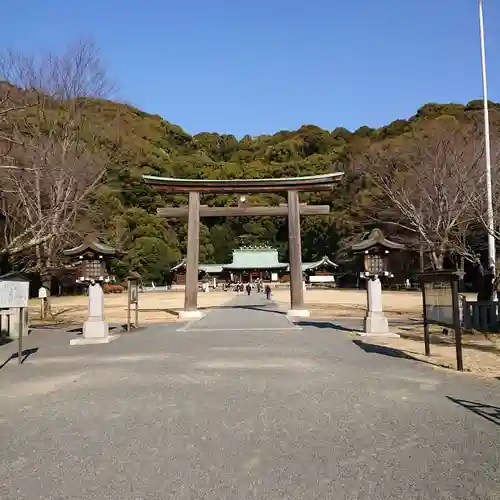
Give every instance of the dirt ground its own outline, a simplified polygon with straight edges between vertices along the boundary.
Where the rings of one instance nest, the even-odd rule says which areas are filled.
[[[430,357],[425,357],[425,350],[422,325],[394,327],[393,332],[399,334],[401,338],[383,338],[365,337],[359,338],[361,342],[367,344],[376,352],[379,347],[379,352],[398,357],[405,357],[415,359],[440,367],[456,370],[456,347],[453,337],[443,334],[443,327],[431,326],[431,334]],[[462,336],[463,359],[464,371],[487,377],[500,377],[500,334],[488,334],[476,332],[472,333],[464,332]]]
[[[333,289],[331,290],[306,290],[305,295],[306,307],[311,310],[311,317],[337,318],[342,317],[362,318],[365,312],[366,304],[366,291]],[[184,291],[171,291],[167,292],[142,292],[139,296],[139,324],[147,324],[177,321],[177,312],[183,308],[184,298]],[[88,303],[85,295],[77,296],[51,297],[51,306],[56,322],[71,324],[80,323],[86,320]],[[388,317],[406,317],[419,318],[421,314],[421,297],[419,293],[409,292],[384,292],[384,307]],[[105,295],[105,314],[109,323],[119,323],[125,321],[127,312],[127,293]],[[198,293],[198,300],[200,309],[218,306],[234,298],[234,291],[220,292]],[[290,293],[289,289],[278,289],[273,291],[273,299],[285,310],[289,308]],[[31,299],[30,304],[30,318],[35,321],[40,319],[40,303],[38,299]]]
[[[343,289],[315,290],[307,289],[304,296],[306,306],[311,312],[311,316],[317,318],[339,318],[343,317],[358,318],[363,318],[366,310],[366,292],[362,290],[347,290]],[[177,312],[183,308],[184,296],[183,291],[172,291],[168,292],[140,292],[139,307],[139,320],[141,324],[177,321]],[[388,318],[403,318],[420,319],[422,312],[421,294],[417,292],[402,292],[384,291],[383,296],[384,309]],[[52,310],[57,321],[64,323],[80,323],[85,320],[87,312],[87,296],[51,297]],[[122,322],[126,319],[127,299],[127,294],[105,294],[105,311],[109,322]],[[234,291],[220,292],[198,293],[199,308],[208,308],[220,305],[230,300],[234,295]],[[290,295],[289,289],[274,289],[273,298],[284,310],[289,309]],[[40,303],[38,299],[31,299],[30,304],[30,317],[35,320],[40,318]]]
[[[178,311],[183,310],[184,300],[184,293],[180,291],[173,291],[169,292],[144,292],[139,294],[139,324],[145,324],[174,322],[178,320]],[[88,303],[87,296],[80,295],[78,296],[52,297],[51,302],[52,311],[56,322],[66,324],[81,324],[87,319]],[[119,294],[105,294],[105,315],[108,323],[125,324],[127,316],[127,293]],[[199,308],[203,309],[218,306],[230,300],[234,295],[230,292],[198,293],[198,300]],[[40,301],[32,298],[29,305],[30,320],[35,323],[40,322]],[[132,311],[132,321],[135,316]]]
[[[304,294],[305,307],[310,310],[312,318],[344,317],[357,318],[363,318],[366,310],[366,290],[329,289],[307,289]],[[417,292],[401,292],[383,291],[383,303],[386,314],[389,318],[400,317],[405,318],[420,318],[422,314],[422,307],[421,294]],[[290,289],[278,289],[273,291],[273,297],[283,309],[288,309],[290,302]]]
[[[444,328],[431,326],[431,355],[428,359],[425,354],[422,324],[393,327],[392,332],[399,334],[401,338],[388,338],[358,337],[359,341],[372,346],[373,350],[390,355],[415,359],[440,367],[456,369],[456,349],[453,339],[442,333]],[[307,289],[304,296],[306,308],[310,310],[312,318],[363,318],[366,310],[366,290],[313,290]],[[475,334],[463,334],[463,362],[465,371],[488,377],[500,377],[500,334],[483,334],[475,331]],[[383,308],[388,319],[415,320],[422,320],[422,309],[421,294],[417,292],[405,292],[383,291]],[[289,308],[290,290],[281,289],[273,291],[274,299],[285,309]]]

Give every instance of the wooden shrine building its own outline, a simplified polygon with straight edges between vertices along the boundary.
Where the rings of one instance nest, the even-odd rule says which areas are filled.
[[[258,246],[256,247],[244,247],[233,250],[232,263],[220,264],[209,264],[199,263],[198,267],[199,271],[198,280],[214,279],[218,282],[232,283],[239,282],[252,282],[259,280],[272,282],[289,281],[290,277],[290,264],[279,261],[277,250],[266,246]],[[301,264],[303,279],[309,281],[311,277],[317,277],[317,280],[312,279],[311,281],[322,281],[329,282],[333,281],[333,272],[338,266],[327,257],[323,257],[320,261]],[[171,269],[174,275],[175,284],[185,284],[186,264],[186,258]]]

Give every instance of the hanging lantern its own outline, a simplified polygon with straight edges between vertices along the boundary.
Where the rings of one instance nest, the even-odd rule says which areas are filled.
[[[124,253],[117,250],[112,247],[101,242],[92,236],[88,236],[82,244],[71,249],[64,250],[63,254],[68,257],[72,257],[76,259],[75,266],[77,270],[77,282],[86,283],[101,283],[110,281],[109,268],[111,261],[124,255]]]
[[[360,273],[361,278],[391,277],[395,276],[388,270],[388,259],[390,252],[395,251],[402,250],[406,247],[402,244],[394,242],[386,238],[380,229],[374,229],[370,234],[368,238],[360,242],[355,244],[351,247],[354,252],[364,254],[363,265],[363,269]]]

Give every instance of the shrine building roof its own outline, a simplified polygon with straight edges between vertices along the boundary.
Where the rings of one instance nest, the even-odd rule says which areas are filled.
[[[232,263],[226,264],[199,264],[199,270],[211,274],[216,274],[220,273],[224,270],[263,269],[289,270],[289,263],[279,261],[278,251],[272,247],[263,246],[259,247],[244,247],[233,250],[233,259]],[[339,266],[325,256],[321,259],[314,262],[303,262],[301,266],[303,271],[312,271],[323,266],[335,268]],[[186,266],[186,261],[184,258],[180,263],[170,269],[175,271]]]
[[[338,266],[326,256],[319,260],[314,262],[307,263],[307,262],[302,263],[302,270],[304,271],[308,270],[312,271],[318,268],[323,266],[337,268]]]
[[[222,266],[225,269],[285,269],[289,266],[285,263],[279,262],[278,251],[270,247],[243,247],[233,251],[233,263]]]
[[[372,230],[368,237],[360,242],[353,244],[351,248],[354,251],[360,251],[367,250],[373,247],[378,246],[393,250],[403,250],[405,247],[405,245],[390,240],[385,237],[383,233],[380,229],[377,228]]]
[[[63,255],[68,256],[76,256],[82,254],[87,251],[92,251],[98,254],[101,254],[107,256],[116,256],[118,257],[126,254],[100,241],[96,238],[91,238],[87,237],[81,244],[73,248],[67,249],[63,251]]]

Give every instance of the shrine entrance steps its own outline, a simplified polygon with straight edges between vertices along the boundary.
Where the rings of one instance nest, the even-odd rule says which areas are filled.
[[[294,330],[300,330],[287,317],[285,312],[279,309],[276,303],[272,299],[268,301],[264,293],[253,293],[249,296],[243,292],[239,292],[230,302],[218,307],[209,310],[204,317],[199,320],[188,323],[178,330],[183,331],[262,331],[267,330],[271,331]]]

